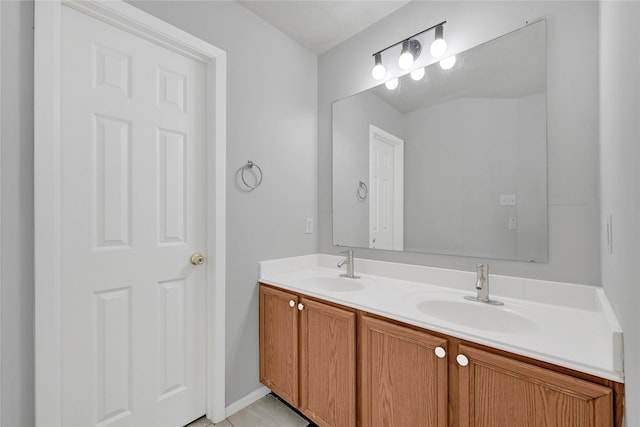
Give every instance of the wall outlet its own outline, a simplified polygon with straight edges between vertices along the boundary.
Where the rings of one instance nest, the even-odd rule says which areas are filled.
[[[305,234],[313,234],[313,218],[306,218],[305,227]]]
[[[508,220],[508,229],[511,230],[516,230],[517,228],[517,219],[514,217],[510,217]]]
[[[500,197],[500,206],[515,206],[516,204],[516,195],[514,194],[501,194]]]

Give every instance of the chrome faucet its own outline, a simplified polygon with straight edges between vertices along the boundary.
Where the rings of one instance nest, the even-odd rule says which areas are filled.
[[[489,285],[488,264],[476,264],[477,274],[477,278],[476,282],[475,287],[477,291],[477,296],[465,296],[464,298],[471,301],[480,302],[489,304],[494,305],[504,305],[504,303],[500,301],[490,299],[489,294]]]
[[[352,278],[356,279],[361,277],[354,275],[354,269],[353,250],[347,250],[349,251],[339,252],[342,254],[346,254],[346,258],[338,262],[337,266],[340,268],[346,264],[347,268],[346,273],[339,275],[342,277]]]

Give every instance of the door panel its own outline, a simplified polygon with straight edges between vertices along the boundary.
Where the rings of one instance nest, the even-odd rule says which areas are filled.
[[[190,254],[206,250],[204,174],[205,170],[205,65],[65,6],[62,10],[61,210],[62,214],[62,404],[64,425],[179,426],[205,414],[205,297],[206,269],[189,264]]]
[[[158,185],[159,189],[158,210],[160,215],[158,228],[159,244],[177,244],[185,242],[185,216],[186,202],[185,151],[187,147],[185,143],[186,135],[161,129],[158,132]]]
[[[96,175],[96,186],[95,191],[97,202],[95,222],[96,234],[96,248],[102,248],[129,247],[131,240],[131,175],[130,171],[131,157],[131,122],[115,119],[94,114],[94,122],[93,127],[95,132],[93,139],[96,145],[95,167]]]
[[[98,420],[103,421],[130,415],[131,384],[129,375],[131,362],[130,351],[130,288],[97,293],[97,347],[98,361],[97,365],[98,387],[99,392],[97,396],[98,408]]]

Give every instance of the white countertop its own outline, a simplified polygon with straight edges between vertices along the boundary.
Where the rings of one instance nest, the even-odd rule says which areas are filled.
[[[351,279],[360,289],[350,291],[332,290],[316,286],[324,280],[334,280],[343,272],[335,266],[341,257],[322,254],[260,262],[259,280],[264,283],[368,312],[431,330],[619,382],[624,382],[622,331],[602,288],[590,286],[527,279],[489,274],[491,298],[504,302],[504,306],[496,308],[479,303],[464,301],[463,295],[475,295],[476,273],[355,258],[355,272],[362,279]],[[418,302],[434,300],[452,302],[452,307],[463,309],[462,316],[475,315],[472,321],[457,323],[418,309]],[[491,316],[495,313],[507,320],[493,330]],[[483,310],[501,310],[488,313],[487,319],[481,319]],[[452,315],[450,311],[442,313],[446,317]]]

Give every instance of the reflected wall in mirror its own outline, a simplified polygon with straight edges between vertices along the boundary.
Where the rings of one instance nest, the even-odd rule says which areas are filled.
[[[382,84],[333,104],[333,244],[344,246],[540,262],[548,261],[547,221],[546,124],[546,70],[545,21],[540,21],[459,54],[453,67],[445,71],[438,63],[427,66],[425,75],[419,82],[403,75],[397,89],[389,90]]]

